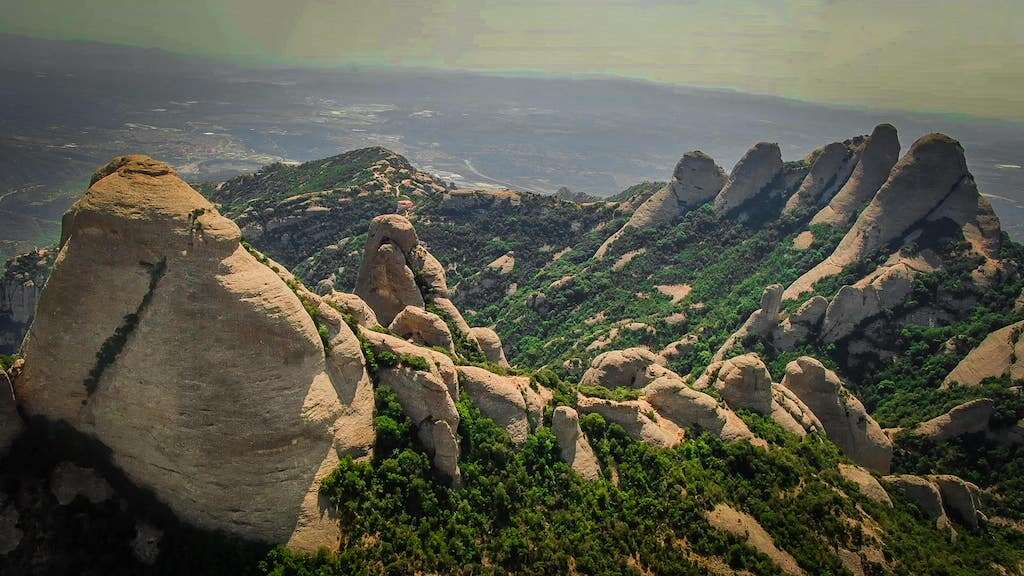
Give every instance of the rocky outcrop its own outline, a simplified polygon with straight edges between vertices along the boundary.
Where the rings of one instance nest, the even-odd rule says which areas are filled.
[[[779,351],[788,351],[818,334],[829,304],[828,300],[821,296],[814,296],[801,305],[798,309],[778,323],[772,330],[771,338],[773,346]]]
[[[680,339],[670,343],[663,348],[658,354],[667,361],[672,359],[689,355],[693,350],[699,340],[699,336],[695,334],[686,334]]]
[[[821,327],[820,338],[826,343],[836,342],[851,335],[866,321],[895,308],[906,300],[913,290],[914,278],[917,274],[936,270],[941,264],[937,256],[928,249],[916,256],[905,256],[901,253],[894,253],[886,263],[878,267],[875,271],[853,284],[842,287],[830,301]]]
[[[296,543],[299,547],[336,546],[339,528],[318,505],[318,484],[344,454],[367,455],[373,444],[373,395],[355,337],[338,313],[311,294],[303,297],[325,317],[318,328],[298,297],[280,277],[241,247],[239,229],[179,178],[169,166],[142,156],[118,157],[95,176],[89,190],[65,216],[60,251],[24,346],[25,366],[15,383],[15,396],[26,415],[65,423],[109,447],[112,461],[133,482],[151,492],[187,523],[263,541]]]
[[[415,231],[407,219],[399,215],[389,214],[375,218],[371,223],[363,259],[354,292],[370,306],[381,323],[388,325],[407,305],[423,308],[425,304],[413,271],[409,266],[407,255],[418,243]]]
[[[942,499],[943,508],[952,519],[961,525],[974,530],[986,521],[986,517],[981,511],[980,491],[979,487],[954,475],[932,475],[927,478],[937,486]]]
[[[761,298],[761,307],[753,312],[743,324],[723,342],[712,358],[712,362],[721,362],[738,345],[742,343],[748,336],[769,337],[774,329],[778,326],[781,307],[783,290],[781,285],[777,284],[768,285],[763,291]]]
[[[787,201],[782,214],[790,214],[802,210],[812,208],[831,198],[833,192],[845,184],[856,164],[858,150],[852,143],[834,142],[812,153],[810,169],[798,189]]]
[[[745,354],[725,361],[716,367],[709,367],[708,372],[711,377],[711,386],[718,390],[722,398],[733,409],[745,408],[768,416],[772,411],[772,380],[767,368],[756,354]]]
[[[504,368],[510,367],[505,355],[500,337],[493,329],[484,327],[472,327],[469,334],[472,339],[476,341],[487,360],[492,363]]]
[[[601,470],[595,454],[580,426],[578,413],[569,406],[557,406],[552,415],[552,429],[558,442],[562,459],[575,471],[586,480],[598,480],[601,475]]]
[[[882,477],[882,482],[886,485],[902,494],[921,509],[927,518],[934,521],[937,528],[944,530],[951,530],[952,528],[944,507],[941,494],[937,485],[928,479],[920,476],[902,474]]]
[[[718,503],[712,510],[704,512],[705,517],[710,525],[716,529],[726,532],[742,540],[748,545],[771,559],[783,573],[793,576],[805,576],[806,573],[789,553],[779,548],[772,537],[760,524],[757,520],[748,514],[737,510],[725,504]]]
[[[391,332],[410,341],[421,344],[427,347],[440,347],[454,354],[455,349],[451,332],[442,318],[437,315],[420,308],[412,306],[407,306],[396,316],[389,327]]]
[[[531,389],[529,378],[516,376],[502,376],[477,367],[469,366],[458,366],[460,385],[473,403],[483,414],[496,422],[507,431],[513,442],[520,445],[525,443],[530,432],[542,424],[544,407],[550,400],[550,392]]]
[[[12,354],[16,353],[34,316],[37,302],[50,271],[54,257],[52,251],[45,249],[39,249],[10,258],[3,266],[3,273],[0,277],[0,354]]]
[[[846,267],[871,255],[888,244],[898,240],[919,224],[947,219],[960,226],[965,236],[980,254],[990,257],[997,251],[1000,242],[998,220],[987,201],[979,194],[967,167],[963,150],[958,142],[942,134],[929,134],[916,141],[908,152],[894,167],[889,176],[829,258],[802,276],[787,289],[784,298],[790,299],[812,289],[819,280],[839,273]]]
[[[622,350],[616,350],[603,353],[594,358],[590,366],[581,379],[580,384],[587,386],[602,386],[609,389],[624,387],[631,388],[642,388],[658,377],[667,373],[668,369],[664,367],[664,360],[646,348],[635,347]]]
[[[360,297],[354,294],[332,291],[323,296],[323,300],[336,309],[345,314],[349,315],[355,320],[358,325],[370,328],[381,326],[374,312]]]
[[[941,441],[959,437],[964,435],[988,431],[990,420],[995,411],[995,404],[991,399],[983,398],[963,403],[955,407],[944,414],[919,424],[913,431],[916,435],[936,441]]]
[[[689,386],[680,378],[672,373],[658,378],[646,387],[643,399],[656,410],[658,414],[681,427],[692,430],[704,430],[727,441],[747,440],[757,443],[757,439],[742,420],[732,411],[720,406],[714,398]]]
[[[811,410],[791,391],[781,384],[772,383],[772,401],[771,418],[786,430],[798,436],[802,437],[810,433],[823,431],[824,427]]]
[[[657,447],[670,448],[681,442],[684,436],[684,431],[668,419],[660,416],[650,404],[643,400],[616,401],[583,396],[579,396],[577,408],[583,414],[599,414],[608,422],[618,424],[634,439]]]
[[[950,387],[955,385],[970,386],[979,386],[984,379],[1008,375],[1012,380],[1024,379],[1024,338],[1020,338],[1024,331],[1024,320],[1004,327],[991,333],[975,348],[968,353],[946,377],[943,382],[943,387]]]
[[[9,378],[4,370],[0,367],[0,460],[4,457],[11,446],[24,429],[24,425],[17,411],[11,383]]]
[[[686,212],[711,200],[720,192],[727,179],[723,170],[708,156],[699,150],[686,153],[679,161],[675,167],[671,181],[652,195],[637,208],[623,227],[605,241],[594,255],[598,260],[602,259],[610,248],[624,233],[627,228],[642,229],[676,221]]]
[[[813,217],[810,224],[827,224],[835,226],[844,226],[850,223],[861,209],[867,205],[888,177],[899,156],[900,146],[896,129],[889,123],[876,126],[864,144],[853,172],[850,177],[829,203]]]
[[[736,209],[763,191],[775,178],[782,170],[783,166],[779,144],[762,142],[757,144],[743,156],[733,169],[726,183],[714,199],[714,206],[716,213],[723,214]]]
[[[862,494],[871,500],[892,507],[892,501],[889,495],[874,476],[866,469],[855,465],[840,463],[838,466],[839,473],[844,479],[856,485]]]
[[[855,463],[880,473],[888,473],[892,458],[892,443],[872,417],[868,414],[861,403],[845,388],[837,375],[813,358],[805,356],[788,363],[782,385],[793,392],[817,417],[829,438]]]

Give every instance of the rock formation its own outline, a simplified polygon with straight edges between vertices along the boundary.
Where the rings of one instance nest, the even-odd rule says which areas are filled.
[[[783,166],[779,144],[761,142],[752,147],[740,160],[733,169],[726,183],[714,199],[714,208],[717,213],[722,214],[730,212],[756,196],[769,185],[782,170]]]
[[[455,350],[451,332],[444,320],[435,314],[414,306],[406,306],[394,319],[389,327],[390,331],[401,337],[428,347],[440,347],[454,354]]]
[[[978,386],[987,378],[1008,375],[1012,380],[1024,379],[1024,338],[1020,338],[1024,330],[1024,320],[1004,327],[989,334],[977,347],[970,351],[944,379],[943,388],[956,385],[971,386]]]
[[[390,214],[376,217],[371,223],[363,258],[354,292],[372,308],[380,322],[387,325],[407,306],[424,307],[425,303],[408,260],[412,249],[418,246],[418,240],[410,222],[402,216]]]
[[[663,359],[646,348],[635,347],[622,350],[616,350],[603,353],[594,358],[590,366],[581,379],[580,384],[587,386],[602,386],[609,389],[624,387],[633,388],[642,388],[658,377],[668,372]]]
[[[976,251],[989,257],[995,254],[1000,242],[998,221],[987,201],[979,194],[967,167],[963,149],[958,142],[942,134],[929,134],[916,141],[908,152],[893,168],[888,178],[831,255],[788,287],[783,298],[790,299],[812,289],[819,280],[837,274],[846,267],[871,255],[884,246],[903,237],[915,226],[926,221],[950,220],[959,225]]]
[[[500,337],[493,329],[484,327],[472,327],[469,332],[470,337],[476,341],[487,360],[492,363],[504,368],[510,367],[505,355]]]
[[[798,189],[787,201],[783,210],[783,214],[791,214],[803,209],[813,208],[821,202],[830,199],[833,191],[844,185],[856,163],[858,151],[851,143],[834,142],[812,153],[810,169]]]
[[[926,478],[912,475],[901,474],[882,477],[883,484],[901,493],[919,507],[926,517],[934,521],[937,528],[944,530],[953,530],[943,504],[941,494],[937,485]]]
[[[793,392],[813,413],[821,423],[828,437],[854,462],[877,472],[885,473],[889,471],[892,458],[892,443],[872,417],[868,415],[862,404],[846,390],[838,376],[814,358],[804,356],[788,364],[782,385]]]
[[[728,405],[734,409],[746,408],[764,415],[772,414],[772,383],[771,376],[764,364],[756,354],[745,354],[722,362],[716,369],[709,367],[708,372],[712,376],[711,385],[717,390]]]
[[[892,507],[893,505],[891,498],[875,477],[867,470],[859,466],[842,463],[839,463],[838,469],[842,477],[846,480],[856,485],[862,494],[871,500]]]
[[[745,440],[760,443],[743,421],[730,410],[720,406],[714,398],[689,386],[680,378],[673,373],[658,378],[645,388],[644,400],[654,408],[660,416],[683,428],[704,430],[727,441]]]
[[[360,297],[354,294],[338,292],[332,290],[323,296],[323,300],[333,307],[344,313],[349,315],[360,325],[369,328],[381,326],[374,312]]]
[[[830,202],[813,217],[810,224],[827,224],[835,226],[845,226],[855,218],[860,209],[867,205],[888,177],[899,156],[900,146],[896,129],[891,124],[881,124],[876,126],[863,146],[858,162],[850,177]]]
[[[658,447],[669,448],[681,442],[684,436],[683,430],[666,418],[660,417],[651,405],[643,400],[616,401],[590,397],[579,396],[577,409],[584,414],[595,413],[601,415],[606,421],[620,425],[633,439]]]
[[[601,470],[595,454],[580,427],[578,413],[569,406],[557,406],[552,415],[552,429],[557,439],[563,460],[582,477],[587,480],[595,480],[601,477]]]
[[[727,178],[723,170],[708,156],[699,150],[686,153],[679,161],[673,171],[673,180],[652,195],[637,208],[623,227],[605,241],[594,255],[598,259],[602,259],[609,249],[624,233],[627,227],[641,229],[677,221],[684,213],[713,199],[721,190]]]
[[[966,402],[953,408],[946,413],[919,424],[913,431],[917,435],[936,441],[941,441],[969,434],[988,431],[991,418],[995,411],[995,404],[991,399],[983,398]]]
[[[118,157],[95,175],[88,191],[65,216],[60,251],[24,346],[25,366],[15,383],[15,395],[26,415],[64,422],[109,447],[112,460],[131,481],[151,491],[186,522],[263,541],[286,542],[308,548],[337,543],[338,527],[319,506],[318,484],[344,454],[366,455],[373,445],[373,395],[355,337],[336,311],[334,324],[318,327],[285,281],[241,247],[239,230],[164,164],[142,156]],[[333,308],[312,299],[310,305],[328,313]]]
[[[54,256],[50,250],[38,249],[12,258],[5,263],[0,278],[0,354],[14,354],[18,349],[35,313],[36,304],[50,271]]]
[[[502,376],[474,366],[458,366],[460,385],[473,403],[486,416],[492,419],[507,431],[515,444],[524,444],[530,432],[542,424],[544,408],[550,400],[550,392],[533,390],[530,386],[529,378],[514,376]]]

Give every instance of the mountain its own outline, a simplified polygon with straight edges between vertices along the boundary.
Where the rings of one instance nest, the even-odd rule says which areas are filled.
[[[881,124],[872,133],[830,143],[797,160],[784,160],[778,143],[757,142],[729,172],[700,150],[685,153],[667,181],[636,185],[614,200],[584,203],[498,187],[461,188],[380,147],[301,164],[273,164],[251,175],[191,187],[167,164],[142,156],[118,157],[94,174],[87,192],[66,214],[57,251],[17,261],[10,285],[25,296],[52,261],[52,271],[37,299],[27,335],[16,356],[0,357],[0,569],[7,572],[351,574],[389,573],[886,574],[1020,574],[1024,565],[1024,419],[1016,350],[1024,314],[1021,246],[1010,240],[973,179],[960,144],[945,134],[925,134],[902,152],[894,128]]]

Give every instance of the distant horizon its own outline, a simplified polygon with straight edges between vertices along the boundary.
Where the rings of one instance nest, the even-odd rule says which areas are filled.
[[[1024,38],[1014,23],[1024,22],[1024,5],[1004,0],[982,0],[968,4],[914,0],[896,3],[873,0],[747,0],[667,2],[663,0],[569,0],[496,2],[489,0],[380,1],[369,5],[349,0],[215,0],[162,4],[131,5],[115,0],[97,0],[86,5],[68,0],[41,0],[6,8],[0,31],[30,37],[160,49],[169,53],[210,58],[247,66],[334,69],[354,66],[563,78],[616,78],[785,98],[801,102],[880,110],[1024,121]]]

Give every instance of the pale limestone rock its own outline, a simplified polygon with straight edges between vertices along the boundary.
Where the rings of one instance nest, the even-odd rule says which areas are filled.
[[[359,325],[369,328],[381,326],[374,312],[360,297],[354,294],[332,291],[323,296],[324,301],[344,313],[351,315]]]
[[[952,530],[942,499],[938,486],[927,478],[911,475],[902,474],[898,475],[883,476],[882,483],[903,494],[921,509],[929,519],[935,521],[936,527],[942,530]]]
[[[61,462],[51,471],[50,480],[50,490],[60,505],[65,506],[72,503],[79,495],[94,504],[99,504],[111,498],[114,494],[108,482],[96,473],[93,469],[81,467],[69,462]]]
[[[868,415],[862,404],[846,390],[838,376],[814,358],[805,356],[788,363],[782,385],[793,392],[812,412],[819,420],[829,438],[838,445],[851,461],[880,473],[888,473],[892,458],[892,444],[875,420]]]
[[[990,419],[995,411],[995,404],[991,399],[983,398],[966,402],[953,408],[946,413],[918,425],[914,430],[915,434],[937,441],[941,441],[958,437],[963,435],[988,431]]]
[[[410,341],[421,344],[427,347],[439,347],[453,353],[455,349],[451,332],[449,328],[442,318],[435,314],[414,306],[407,306],[394,318],[389,327],[391,332]]]
[[[980,511],[980,500],[979,496],[980,490],[977,486],[954,475],[932,475],[927,478],[937,486],[942,499],[943,506],[948,515],[960,524],[974,530],[978,528],[984,516]]]
[[[799,344],[808,340],[812,335],[816,335],[829,304],[828,300],[821,296],[814,296],[808,300],[788,317],[784,319],[773,329],[771,338],[774,346],[778,351],[788,351],[793,349]]]
[[[673,373],[657,378],[645,388],[644,400],[656,410],[658,414],[679,426],[688,429],[699,428],[728,441],[737,441],[744,440],[758,443],[758,440],[738,416],[731,411],[720,406],[714,398],[690,387],[680,378]]]
[[[892,501],[888,494],[874,476],[866,469],[862,467],[850,464],[840,463],[838,467],[841,476],[846,480],[856,485],[862,494],[871,500],[892,507]]]
[[[772,419],[788,431],[801,437],[816,431],[824,431],[823,425],[808,407],[791,391],[783,385],[772,383],[772,398],[771,415]]]
[[[450,327],[453,333],[458,332],[462,334],[465,338],[475,345],[476,343],[473,337],[471,328],[458,309],[450,299],[444,298],[434,298],[431,303],[451,319],[452,325]]]
[[[1024,378],[1024,338],[1020,338],[1024,330],[1024,320],[1004,327],[989,334],[977,347],[970,351],[946,377],[943,382],[943,387],[947,388],[957,384],[965,386],[978,386],[987,378],[1008,375],[1015,380]]]
[[[601,475],[601,470],[595,454],[580,427],[578,413],[569,406],[559,406],[554,411],[552,417],[552,429],[557,439],[563,460],[582,477],[587,480],[598,480]]]
[[[508,275],[513,271],[515,264],[514,252],[509,252],[499,257],[487,265],[487,268],[496,272],[502,275]]]
[[[409,267],[420,281],[421,289],[427,292],[422,296],[426,299],[435,298],[449,298],[449,289],[447,285],[446,275],[443,265],[422,245],[416,245],[408,254],[407,259]]]
[[[686,212],[709,201],[717,195],[727,180],[725,173],[710,157],[699,151],[693,151],[685,154],[676,165],[672,181],[657,191],[634,210],[632,215],[623,227],[605,241],[595,254],[596,259],[602,259],[613,244],[621,238],[627,228],[641,229],[673,222],[677,220]]]
[[[642,388],[658,377],[668,372],[664,365],[664,359],[645,348],[636,347],[622,350],[616,350],[603,353],[594,358],[589,368],[582,377],[580,384],[590,386],[602,386],[609,389],[613,389],[621,387]]]
[[[859,160],[850,177],[826,207],[822,208],[812,219],[811,224],[829,224],[835,226],[845,226],[855,218],[860,209],[868,203],[886,180],[899,157],[900,146],[896,129],[891,124],[882,124],[875,127],[862,149]]]
[[[485,415],[492,419],[508,432],[513,442],[519,445],[525,443],[530,432],[542,423],[544,402],[530,387],[529,378],[514,376],[502,376],[477,367],[469,366],[458,366],[460,385],[473,403]]]
[[[61,248],[24,347],[26,363],[16,382],[15,394],[25,414],[63,422],[109,447],[112,461],[133,483],[151,492],[185,522],[261,541],[281,543],[306,530],[317,511],[307,509],[316,494],[325,463],[342,454],[365,455],[373,448],[373,395],[355,336],[339,317],[329,331],[331,351],[327,355],[316,326],[291,288],[241,247],[239,229],[166,166],[143,156],[118,158],[99,173],[91,187],[64,218]],[[310,292],[312,305],[332,310]]]
[[[790,214],[802,209],[810,208],[818,205],[823,199],[828,200],[831,195],[830,191],[835,190],[844,185],[846,180],[855,165],[855,151],[842,142],[834,142],[816,151],[809,171],[798,189],[787,201],[783,210],[783,214]]]
[[[717,213],[722,214],[732,211],[756,196],[773,181],[782,170],[783,166],[780,149],[777,144],[761,142],[757,144],[746,153],[733,169],[728,180],[714,199],[714,208]]]
[[[682,441],[684,434],[683,430],[666,418],[659,416],[651,405],[644,400],[618,401],[579,396],[577,408],[583,414],[599,413],[607,422],[618,424],[634,439],[657,447],[670,448]]]
[[[390,324],[394,317],[407,306],[423,308],[425,304],[421,293],[416,283],[414,274],[407,264],[405,257],[395,244],[382,244],[377,250],[366,254],[356,284],[355,293],[371,307],[382,324]]]
[[[484,327],[474,327],[470,329],[470,336],[477,342],[488,361],[504,368],[510,367],[503,350],[501,339],[493,329]]]
[[[790,300],[811,289],[818,280],[840,273],[847,266],[862,260],[888,244],[899,239],[921,221],[949,218],[962,227],[965,236],[980,254],[992,257],[999,244],[998,221],[987,202],[980,196],[968,171],[963,150],[958,142],[942,134],[929,134],[916,141],[909,151],[894,167],[889,176],[830,257],[802,276],[787,289],[784,298]]]
[[[771,376],[766,367],[757,355],[751,353],[732,358],[724,361],[719,366],[712,382],[713,387],[719,391],[723,399],[732,409],[746,408],[765,415],[770,415],[772,411],[772,385]]]
[[[659,356],[667,360],[688,355],[696,345],[699,340],[699,335],[690,333],[683,336],[682,338],[667,345],[659,352]]]
[[[725,340],[712,358],[712,363],[721,362],[738,345],[742,343],[748,336],[769,337],[778,325],[782,299],[782,286],[778,284],[768,285],[763,291],[761,299],[761,307],[753,312],[741,326]]]

